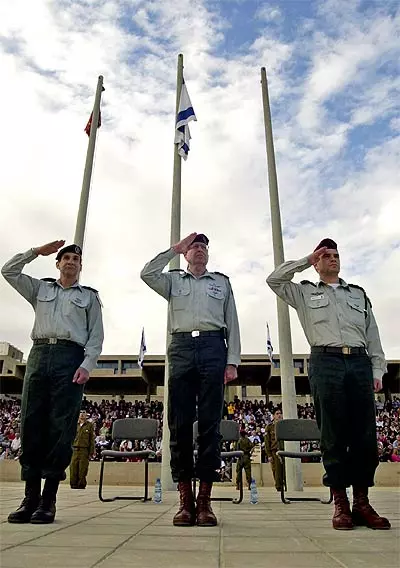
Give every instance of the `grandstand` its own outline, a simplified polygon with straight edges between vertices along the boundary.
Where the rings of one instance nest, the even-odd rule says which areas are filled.
[[[132,355],[102,355],[99,360],[97,366],[91,373],[90,380],[85,387],[85,394],[90,395],[127,395],[153,397],[159,398],[163,396],[163,390],[165,367],[165,355],[146,355],[142,370],[137,363],[138,356]],[[279,355],[274,355],[274,367],[266,354],[255,355],[245,354],[238,369],[238,379],[231,383],[226,394],[229,399],[236,395],[240,398],[255,398],[265,395],[267,403],[270,396],[276,397],[281,395],[280,359]],[[6,343],[0,343],[0,392],[4,394],[15,395],[21,394],[26,365],[22,352]],[[309,354],[297,354],[293,356],[296,392],[300,398],[309,397],[310,391],[308,376]],[[383,389],[386,400],[393,394],[400,394],[400,359],[388,360],[388,371],[383,378]]]

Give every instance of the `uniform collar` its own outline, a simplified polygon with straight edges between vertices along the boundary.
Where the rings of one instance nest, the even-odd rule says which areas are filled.
[[[200,276],[198,277],[197,277],[190,272],[186,271],[182,274],[182,277],[190,276],[194,278],[198,279],[206,277],[210,278],[215,279],[215,275],[212,273],[206,270],[206,272]]]
[[[83,291],[82,287],[77,280],[74,284],[69,287],[70,288],[78,288],[80,291],[81,292]],[[52,283],[53,286],[57,285],[62,288],[63,288],[59,280],[57,280],[53,282]]]
[[[345,288],[349,288],[349,286],[346,281],[340,278],[339,279],[339,285]],[[328,286],[330,285],[326,283],[321,280],[317,283],[318,288],[320,285]]]

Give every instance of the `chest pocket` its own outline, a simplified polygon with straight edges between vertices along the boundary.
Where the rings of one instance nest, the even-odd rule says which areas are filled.
[[[51,315],[54,311],[56,295],[56,289],[53,287],[47,287],[43,289],[40,289],[37,298],[36,310],[40,316],[40,314]]]
[[[323,298],[314,299],[310,298],[307,301],[307,307],[310,308],[309,313],[312,323],[317,323],[325,321],[329,319],[328,309],[329,303],[329,298],[325,293]]]
[[[216,286],[208,284],[206,292],[208,296],[214,299],[219,300],[224,300],[225,296],[224,291],[221,286],[217,285]]]
[[[67,316],[76,317],[84,319],[86,318],[86,309],[88,308],[90,300],[89,294],[76,293],[68,300],[66,305],[65,312]]]
[[[188,308],[189,304],[189,300],[190,290],[189,283],[181,280],[182,281],[174,282],[172,283],[171,294],[171,301],[173,310],[183,310]]]
[[[354,298],[350,297],[347,299],[347,303],[350,309],[349,312],[349,316],[352,322],[359,326],[364,327],[364,322],[366,313],[364,307],[364,300],[360,298]]]

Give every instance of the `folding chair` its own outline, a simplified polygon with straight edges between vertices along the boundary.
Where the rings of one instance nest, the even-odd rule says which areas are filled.
[[[291,441],[320,441],[320,432],[315,420],[301,419],[284,419],[277,422],[275,427],[276,439],[278,442]],[[277,453],[285,471],[285,458],[321,458],[322,455],[320,451],[300,452],[292,452],[278,449]],[[319,501],[324,504],[328,504],[332,502],[333,498],[332,491],[330,491],[330,496],[328,501],[315,497],[295,497],[285,498],[285,489],[286,481],[285,479],[281,489],[281,499],[284,504],[288,504],[292,501]]]
[[[240,427],[237,422],[229,420],[222,420],[220,426],[220,433],[222,437],[221,442],[237,442],[240,437]],[[239,485],[239,498],[217,497],[213,497],[211,501],[230,501],[235,504],[241,503],[243,499],[243,480]],[[221,452],[221,459],[231,459],[243,457],[243,451],[237,450],[232,451],[225,451]],[[197,456],[198,422],[196,421],[193,426],[194,454],[194,460],[196,466]],[[196,492],[196,476],[193,479],[193,496]]]
[[[153,450],[125,451],[104,450],[101,452],[102,458],[101,463],[99,485],[99,499],[103,502],[108,502],[116,500],[139,500],[146,501],[151,500],[148,496],[148,461],[149,457],[155,458],[156,454]],[[144,476],[145,492],[143,497],[135,496],[118,496],[111,498],[104,498],[102,494],[103,484],[104,469],[106,461],[114,461],[120,457],[125,458],[141,457],[144,458]],[[146,419],[127,418],[117,420],[113,423],[112,432],[112,440],[120,439],[134,441],[149,440],[153,440],[157,438],[158,422],[156,419]]]

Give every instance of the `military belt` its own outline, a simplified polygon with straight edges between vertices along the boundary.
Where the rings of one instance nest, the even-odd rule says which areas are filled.
[[[199,337],[212,336],[225,338],[225,329],[220,329],[222,330],[216,330],[204,331],[194,330],[190,332],[176,332],[172,334],[174,337],[183,338],[195,338]]]
[[[77,343],[76,342],[65,339],[51,338],[42,338],[38,339],[34,339],[33,342],[34,345],[54,345],[59,344],[57,345],[76,346],[82,348],[82,346]]]
[[[351,355],[356,354],[360,355],[362,354],[366,354],[366,349],[363,347],[356,347],[344,346],[340,347],[322,346],[312,346],[311,349],[311,353],[327,353],[336,354]]]

